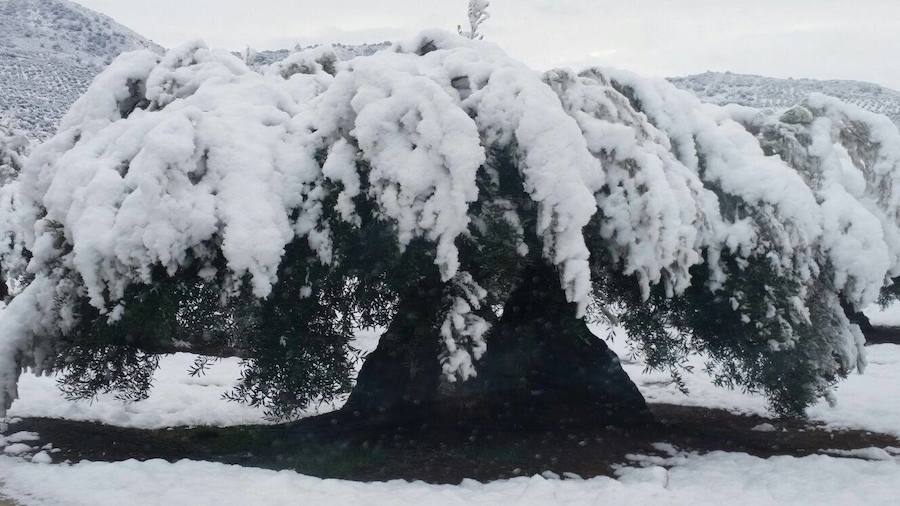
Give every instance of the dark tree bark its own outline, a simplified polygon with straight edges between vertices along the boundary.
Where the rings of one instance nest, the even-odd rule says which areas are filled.
[[[518,284],[488,337],[488,352],[477,364],[478,376],[465,382],[450,383],[443,376],[438,358],[440,342],[435,330],[441,299],[440,283],[401,297],[398,314],[361,370],[356,386],[345,409],[345,413],[376,420],[426,420],[430,423],[499,423],[507,426],[577,424],[627,425],[648,422],[651,418],[644,399],[623,370],[617,356],[576,317],[576,307],[566,301],[554,269],[542,264],[523,268]]]
[[[506,303],[502,317],[491,333],[487,353],[479,368],[479,377],[472,382],[473,395],[484,397],[484,404],[489,407],[502,403],[507,411],[499,410],[493,415],[515,423],[516,419],[551,423],[559,421],[577,423],[580,417],[589,423],[628,424],[647,421],[651,418],[644,399],[623,369],[617,356],[604,342],[590,331],[584,320],[577,318],[576,306],[567,302],[555,270],[543,264],[527,267],[521,274],[519,284]]]
[[[438,360],[440,342],[434,330],[436,324],[437,308],[441,307],[442,292],[440,279],[425,279],[417,288],[401,294],[396,314],[388,328],[382,336],[376,349],[366,359],[358,375],[356,384],[343,410],[356,416],[400,419],[418,416],[435,402],[441,380],[441,366]]]
[[[864,335],[868,336],[872,332],[873,328],[867,316],[860,311],[855,310],[851,304],[846,301],[842,296],[841,299],[841,305],[845,315],[851,323],[857,324]]]

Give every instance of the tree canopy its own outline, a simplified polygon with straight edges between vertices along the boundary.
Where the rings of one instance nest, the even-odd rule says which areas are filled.
[[[889,119],[816,94],[786,112],[709,105],[665,82],[611,69],[533,71],[487,42],[440,32],[427,32],[373,55],[340,62],[327,46],[296,52],[280,62],[255,71],[233,54],[192,42],[160,56],[146,50],[123,55],[101,74],[65,117],[58,134],[32,152],[16,180],[2,187],[0,259],[7,279],[16,280],[16,294],[0,317],[0,411],[10,406],[21,369],[64,370],[77,395],[104,389],[144,391],[153,349],[162,339],[240,339],[249,353],[247,370],[234,395],[288,415],[294,407],[350,389],[353,329],[384,325],[402,316],[397,300],[425,285],[437,288],[421,297],[434,302],[429,321],[446,381],[461,382],[478,375],[479,359],[491,350],[491,329],[511,292],[520,264],[541,263],[557,272],[560,289],[579,315],[604,314],[618,319],[651,365],[677,371],[687,353],[706,353],[710,372],[723,383],[765,392],[780,412],[799,412],[847,374],[865,365],[862,334],[846,313],[870,305],[900,269],[900,132]]]

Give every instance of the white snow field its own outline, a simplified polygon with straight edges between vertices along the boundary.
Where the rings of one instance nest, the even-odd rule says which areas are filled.
[[[192,377],[187,372],[198,356],[187,352],[161,357],[160,368],[156,372],[150,397],[144,401],[130,402],[119,400],[112,395],[102,395],[91,401],[67,401],[57,387],[54,376],[23,375],[19,386],[21,395],[7,414],[12,418],[40,417],[99,422],[115,426],[152,429],[179,426],[229,426],[272,423],[265,415],[262,409],[224,400],[222,395],[231,390],[240,376],[242,367],[239,358],[225,358],[215,362],[202,376]],[[377,344],[380,331],[360,331],[357,335],[354,345],[364,351],[372,351]],[[325,404],[312,408],[307,415],[331,411],[340,406]]]
[[[867,346],[868,366],[863,374],[854,373],[838,385],[833,395],[836,403],[833,407],[823,400],[806,411],[810,419],[834,429],[857,429],[892,434],[900,438],[900,346],[889,344]],[[625,363],[625,370],[637,385],[648,402],[673,404],[725,409],[734,413],[768,415],[766,401],[763,396],[717,387],[703,371],[703,358],[697,357],[690,361],[696,372],[683,374],[689,393],[685,394],[680,391],[665,372],[645,372],[643,362]],[[627,350],[618,350],[623,360],[627,360]]]
[[[13,417],[41,417],[100,422],[109,425],[140,428],[155,428],[198,425],[228,426],[266,423],[262,411],[245,405],[223,400],[222,395],[230,390],[239,376],[241,368],[239,359],[231,358],[222,360],[210,368],[206,375],[191,378],[187,371],[194,361],[196,355],[180,353],[162,358],[160,368],[155,375],[152,395],[144,401],[130,402],[117,400],[113,395],[104,395],[92,401],[67,401],[57,387],[54,377],[25,375],[20,385],[21,398],[8,414]]]
[[[822,456],[758,458],[743,454],[716,452],[705,455],[679,455],[665,461],[666,467],[656,466],[620,468],[618,479],[606,478],[560,480],[538,476],[517,478],[484,484],[467,480],[457,486],[402,482],[366,483],[318,479],[286,471],[281,472],[186,460],[171,464],[164,461],[105,463],[84,462],[72,465],[35,464],[0,456],[0,475],[5,483],[2,493],[24,505],[87,505],[94,506],[189,505],[196,506],[327,504],[331,506],[354,505],[507,505],[642,505],[655,504],[704,505],[884,505],[895,504],[900,490],[900,463],[896,456],[877,461]]]
[[[865,313],[873,325],[888,327],[900,327],[900,304],[894,304],[885,308],[875,306],[865,311]]]

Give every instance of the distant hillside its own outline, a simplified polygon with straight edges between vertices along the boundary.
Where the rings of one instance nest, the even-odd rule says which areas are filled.
[[[87,88],[95,76],[117,56],[123,52],[144,48],[162,51],[161,47],[108,17],[67,0],[0,0],[0,120],[38,140],[46,139],[55,133],[59,121],[71,105]],[[386,42],[379,44],[354,46],[338,44],[334,46],[339,58],[346,59],[361,55],[368,55],[391,45]],[[289,50],[256,52],[251,64],[258,66],[269,64],[287,57]]]
[[[59,121],[71,105],[84,91],[96,75],[114,58],[122,52],[143,48],[162,50],[159,46],[108,17],[67,0],[0,0],[0,119],[36,139],[45,139],[53,134]],[[703,74],[670,79],[675,84],[698,95],[701,99],[718,104],[733,103],[762,108],[779,108],[793,106],[811,92],[821,92],[885,115],[900,125],[900,92],[870,83],[851,81],[822,81],[807,79],[780,79],[751,75],[707,72]],[[389,41],[377,44],[353,45],[333,45],[340,59],[371,54],[390,46]],[[254,66],[267,65],[285,58],[291,51],[285,50],[255,52],[249,62]]]
[[[873,83],[841,80],[786,79],[730,73],[707,72],[702,74],[670,79],[676,86],[694,93],[705,101],[720,104],[734,103],[757,108],[781,108],[793,106],[813,91],[833,96],[867,110],[888,116],[900,126],[900,92]]]
[[[0,115],[7,116],[10,124],[38,140],[52,135],[58,122],[71,105],[84,91],[95,76],[120,53],[141,48],[161,49],[155,44],[106,16],[66,0],[0,0]]]
[[[391,42],[381,42],[383,43],[371,44],[354,45],[334,44],[332,45],[339,60],[348,60],[358,56],[367,56],[391,46]],[[261,51],[255,54],[252,59],[251,64],[255,66],[259,66],[268,65],[282,60],[290,54],[291,50],[284,49],[280,50],[273,50]],[[305,48],[294,48],[297,49],[307,49]]]

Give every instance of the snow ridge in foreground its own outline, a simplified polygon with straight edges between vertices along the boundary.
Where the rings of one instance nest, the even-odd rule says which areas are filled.
[[[469,504],[478,505],[584,505],[605,504],[628,505],[664,504],[721,505],[815,505],[819,506],[857,504],[882,505],[894,504],[900,492],[900,464],[896,461],[870,461],[823,456],[758,458],[743,454],[716,452],[702,456],[689,456],[670,469],[657,466],[621,469],[618,479],[600,477],[588,480],[549,480],[539,476],[518,478],[485,484],[467,480],[456,486],[406,482],[366,483],[318,479],[286,471],[281,472],[186,460],[171,464],[164,461],[105,463],[84,462],[73,465],[32,464],[0,456],[0,473],[6,482],[3,493],[25,505],[87,505],[94,506],[190,504],[196,506],[264,505],[269,506],[304,504],[395,506],[427,504],[433,506]]]

